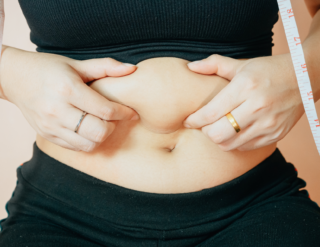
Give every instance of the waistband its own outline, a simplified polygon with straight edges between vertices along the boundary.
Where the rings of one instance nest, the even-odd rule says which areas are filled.
[[[278,148],[268,157],[248,172],[226,183],[210,188],[195,192],[166,194],[145,192],[134,190],[103,181],[81,172],[54,159],[43,152],[34,143],[33,156],[29,161],[25,162],[21,168],[22,177],[30,184],[47,195],[84,212],[108,221],[123,225],[131,225],[147,227],[156,226],[160,229],[186,227],[211,221],[220,220],[242,209],[258,203],[266,199],[286,194],[294,193],[300,188],[305,186],[305,182],[297,177],[297,173],[292,163],[287,163]]]
[[[65,56],[73,59],[80,60],[109,57],[122,62],[136,64],[147,59],[157,57],[175,57],[191,61],[204,59],[213,54],[219,54],[223,56],[231,57],[236,59],[243,58],[251,58],[272,55],[272,39],[268,34],[267,36],[257,37],[257,38],[239,42],[227,43],[228,42],[219,43],[183,40],[175,40],[139,42],[140,43],[133,42],[124,44],[110,45],[106,47],[100,47],[76,49],[52,49],[44,47],[37,47],[37,51]]]

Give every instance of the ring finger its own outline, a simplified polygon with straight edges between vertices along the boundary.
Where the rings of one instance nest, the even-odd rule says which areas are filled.
[[[103,142],[113,131],[116,125],[115,121],[109,121],[103,120],[95,116],[90,114],[86,114],[82,120],[78,129],[77,134],[90,141],[94,142],[98,144]],[[74,131],[81,118],[83,111],[73,107],[66,110],[65,116],[68,116],[62,126],[74,132]]]
[[[207,125],[202,128],[202,132],[206,134],[212,141],[218,144],[221,143],[225,142],[230,139],[234,138],[237,135],[241,135],[244,128],[245,129],[246,128],[254,122],[254,115],[250,114],[248,114],[248,109],[250,109],[250,105],[249,101],[245,101],[240,105],[236,108],[231,111],[231,113],[237,123],[240,127],[241,130],[238,134],[226,116],[224,116],[215,122],[209,125]]]

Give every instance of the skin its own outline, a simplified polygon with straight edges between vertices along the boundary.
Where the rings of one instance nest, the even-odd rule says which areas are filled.
[[[36,131],[39,134],[51,142],[68,149],[76,151],[84,151],[88,152],[92,151],[100,145],[113,131],[115,127],[114,120],[135,120],[139,119],[138,114],[132,109],[126,106],[110,101],[86,85],[84,83],[110,76],[114,77],[118,77],[130,74],[136,70],[136,66],[127,66],[111,58],[98,59],[94,59],[83,61],[79,61],[56,55],[23,51],[18,49],[4,46],[0,70],[0,83],[2,91],[1,97],[13,103],[18,106],[29,123]],[[82,128],[81,132],[74,133],[74,129],[80,118],[83,110],[89,113],[85,118],[87,124],[85,129]]]
[[[114,78],[110,77],[94,81],[89,86],[110,100],[126,105],[133,109],[139,114],[142,125],[147,129],[152,132],[160,134],[168,134],[176,131],[182,127],[182,122],[190,113],[195,111],[207,103],[224,87],[230,82],[218,76],[201,75],[188,70],[186,64],[190,61],[176,58],[168,57],[160,58],[159,57],[144,60],[137,64],[138,69],[133,74],[119,78]]]
[[[137,115],[133,110],[126,106],[109,101],[88,87],[84,87],[84,82],[109,76],[123,76],[132,73],[136,70],[136,66],[126,67],[119,62],[109,58],[103,59],[94,59],[87,61],[77,61],[56,55],[28,52],[13,48],[4,46],[2,52],[2,56],[0,72],[0,97],[17,105],[33,128],[42,136],[54,143],[65,148],[90,152],[96,149],[113,131],[115,127],[113,120],[121,120],[130,119]],[[238,61],[215,55],[211,56],[200,63],[189,65],[190,70],[203,74],[216,74],[231,80],[230,84],[226,87],[210,102],[202,108],[189,116],[184,122],[192,128],[200,128],[213,142],[218,143],[222,150],[226,151],[234,149],[243,150],[248,150],[257,148],[279,140],[285,136],[303,114],[303,110],[289,54],[280,56],[257,58],[246,61]],[[320,0],[305,0],[310,13],[314,17],[309,35],[303,44],[305,54],[313,89],[315,102],[319,99],[320,92],[318,68],[320,57],[313,54],[319,54],[320,22],[320,16],[319,12]],[[78,134],[72,132],[83,111],[87,111],[91,115],[86,117],[86,121],[90,121],[85,130]],[[241,134],[236,136],[233,128],[228,128],[230,124],[224,116],[230,110],[242,128]],[[3,7],[0,11],[0,24],[3,25],[4,13]],[[272,95],[276,92],[278,97]],[[213,133],[224,133],[218,135]]]
[[[188,60],[172,57],[157,57],[144,60],[137,64],[138,69],[130,75],[118,78],[112,77],[103,78],[90,83],[90,87],[110,100],[126,105],[134,109],[141,116],[139,121],[117,121],[115,130],[99,147],[90,153],[70,151],[53,144],[42,137],[37,136],[37,145],[44,153],[65,164],[101,180],[124,187],[141,191],[159,193],[185,193],[213,187],[231,180],[247,172],[269,156],[276,149],[276,143],[255,150],[244,152],[236,150],[228,152],[224,152],[198,129],[185,129],[181,123],[189,115],[207,103],[230,82],[218,76],[203,75],[190,71],[187,66]],[[84,119],[79,131],[84,131],[87,127],[88,122]],[[232,125],[228,125],[232,130]]]
[[[202,132],[206,135],[224,151],[228,151],[237,149],[241,151],[253,150],[281,140],[288,133],[301,117],[304,112],[302,101],[290,54],[290,53],[282,55],[256,58],[242,61],[217,55],[213,55],[198,62],[188,64],[190,70],[204,75],[217,75],[230,80],[229,84],[222,90],[206,105],[186,118],[183,125],[188,128],[201,128]],[[320,98],[320,75],[319,70],[320,56],[316,56],[320,51],[320,6],[320,0],[304,0],[313,19],[308,37],[302,44],[310,78],[315,102]],[[232,114],[241,128],[240,132],[236,133],[225,116],[228,111]]]

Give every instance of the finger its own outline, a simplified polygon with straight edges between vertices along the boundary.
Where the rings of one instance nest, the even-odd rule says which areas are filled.
[[[259,136],[244,144],[236,148],[240,151],[248,151],[260,148],[271,144],[275,142],[275,141],[270,140],[267,136]]]
[[[36,129],[38,134],[44,138],[45,139],[57,145],[70,150],[76,151],[80,151],[79,149],[71,145],[65,141],[58,137],[52,134],[43,132],[42,130],[38,129]],[[38,143],[38,140],[37,141]]]
[[[227,113],[236,108],[246,100],[245,95],[240,93],[242,88],[243,82],[239,79],[236,78],[226,86],[207,104],[198,110],[194,113],[188,116],[184,122],[185,127],[194,128],[200,128],[206,125],[213,123],[227,114]]]
[[[117,77],[127,75],[133,73],[137,68],[134,64],[122,63],[114,59],[110,58],[101,58],[99,59],[92,59],[81,61],[77,60],[73,60],[70,62],[72,67],[76,70],[81,77],[84,82],[86,83],[91,81],[109,76]]]
[[[73,88],[73,93],[69,98],[69,102],[76,107],[93,115],[99,118],[106,120],[135,120],[139,119],[139,115],[131,108],[118,103],[112,102],[107,99],[103,96],[85,84],[83,83],[76,83]]]
[[[224,151],[228,151],[236,149],[245,144],[248,143],[257,138],[265,135],[266,134],[261,131],[261,125],[259,128],[259,124],[253,124],[242,130],[236,135],[228,140],[219,144],[219,147]]]
[[[75,151],[80,151],[80,149],[75,147],[71,145],[65,141],[57,137],[51,137],[49,141],[57,145],[70,150]]]
[[[188,64],[189,69],[195,72],[197,72],[203,74],[211,75],[212,74],[216,74],[221,77],[225,78],[231,81],[236,74],[238,70],[242,67],[245,62],[235,59],[215,54],[201,60],[189,63]]]
[[[252,140],[249,141],[242,145],[240,145],[236,148],[240,151],[244,151],[251,150],[263,147],[274,143],[279,141],[286,136],[287,133],[281,126],[277,128],[272,130],[265,129],[264,134],[252,139]],[[259,129],[261,130],[261,123]]]
[[[64,140],[69,144],[82,151],[89,152],[93,151],[99,144],[89,140],[81,136],[73,131],[66,128],[60,128],[58,132],[60,138]]]
[[[93,142],[97,143],[101,143],[106,140],[108,136],[112,133],[115,128],[116,123],[105,121],[107,120],[102,120],[88,113],[82,120],[78,129],[77,133],[81,136]],[[64,127],[72,131],[74,131],[81,117],[83,112],[81,110],[74,108],[70,108],[65,112],[65,116],[68,116],[63,123],[63,127]]]
[[[218,120],[211,124],[206,126],[202,127],[202,132],[208,136],[214,143],[219,144],[227,141],[240,133],[242,134],[243,130],[249,127],[255,120],[255,116],[250,113],[250,101],[247,100],[235,109],[231,111],[231,113],[237,123],[240,127],[240,132],[237,133],[233,126],[226,116],[224,116]]]

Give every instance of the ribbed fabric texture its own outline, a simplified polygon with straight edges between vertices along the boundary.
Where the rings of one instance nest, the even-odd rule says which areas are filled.
[[[8,218],[0,221],[0,247],[164,247],[318,247],[320,242],[320,207],[309,198],[308,193],[304,188],[307,184],[298,175],[293,165],[285,160],[278,148],[270,156],[246,173],[226,183],[199,191],[186,193],[171,193],[167,194],[138,191],[100,180],[57,161],[40,150],[34,142],[34,150],[32,158],[17,169],[17,185],[12,197],[7,204]]]
[[[278,18],[278,8],[276,0],[76,0],[57,0],[53,1],[41,0],[19,0],[20,4],[31,30],[31,41],[38,46],[38,51],[60,54],[80,60],[101,57],[112,57],[121,61],[136,63],[148,58],[159,56],[171,56],[183,58],[189,60],[201,59],[215,53],[236,58],[246,58],[271,55],[272,39],[272,29]]]

